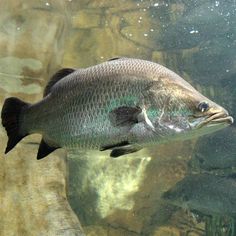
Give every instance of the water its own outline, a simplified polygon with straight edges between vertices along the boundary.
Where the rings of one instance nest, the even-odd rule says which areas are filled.
[[[90,152],[67,153],[63,150],[58,150],[41,161],[35,160],[40,136],[34,135],[25,138],[6,158],[3,154],[7,140],[4,128],[0,128],[1,144],[0,175],[0,216],[0,235],[83,235],[82,230],[88,235],[104,236],[109,235],[148,235],[152,236],[185,235],[232,236],[236,235],[235,222],[236,200],[235,196],[236,186],[235,174],[236,170],[236,130],[235,125],[211,135],[194,140],[163,145],[141,151],[115,160],[108,157],[108,153]],[[236,86],[235,78],[236,68],[236,27],[236,1],[185,0],[165,1],[129,0],[123,1],[101,0],[19,1],[0,2],[0,99],[2,105],[5,97],[16,96],[31,103],[41,99],[44,87],[50,76],[61,67],[86,67],[117,56],[125,56],[141,58],[159,62],[181,75],[201,92],[227,109],[235,118]]]

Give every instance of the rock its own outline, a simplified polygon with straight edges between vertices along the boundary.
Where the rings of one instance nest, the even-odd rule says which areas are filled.
[[[229,32],[232,27],[234,33],[233,26],[235,21],[235,17],[231,3],[221,4],[218,5],[213,2],[199,2],[198,6],[194,5],[190,7],[185,7],[184,11],[181,10],[179,15],[178,20],[171,22],[167,23],[167,27],[163,31],[162,39],[161,40],[163,47],[167,50],[174,49],[172,50],[191,48],[196,46],[203,42],[220,37],[225,34]],[[223,14],[226,17],[222,17]]]
[[[149,12],[147,11],[142,11],[138,10],[136,11],[128,12],[124,14],[120,15],[119,30],[120,34],[125,38],[130,41],[134,43],[135,45],[145,47],[149,49],[153,49],[160,48],[159,43],[156,39],[160,32],[160,22],[155,19],[155,21],[153,18],[149,17]]]
[[[186,72],[193,78],[200,83],[205,86],[214,85],[218,86],[220,82],[222,82],[228,78],[236,73],[236,67],[233,62],[235,59],[235,54],[232,54],[236,47],[233,40],[227,39],[227,35],[219,37],[209,40],[211,41],[202,42],[198,49],[199,50],[192,51],[191,55],[187,56],[187,54],[183,54],[182,69]],[[207,68],[204,62],[208,61]]]
[[[231,22],[229,28],[223,28],[225,23],[218,18],[217,11],[211,14],[209,8],[200,20],[198,14],[208,7],[205,1],[190,1],[182,0],[178,3],[167,3],[163,1],[139,1],[127,0],[122,2],[102,0],[67,1],[68,16],[73,26],[65,45],[65,36],[69,21],[65,14],[65,1],[56,0],[23,2],[10,0],[0,8],[0,76],[0,100],[2,104],[5,97],[14,95],[32,103],[41,99],[43,88],[49,76],[60,67],[87,67],[117,56],[127,56],[154,60],[177,72],[204,92],[226,103],[233,109],[235,93],[234,78],[235,71],[234,58],[234,15],[225,18]],[[163,201],[162,194],[175,188],[179,182],[188,185],[188,191],[195,193],[196,198],[208,190],[201,189],[196,191],[192,186],[196,180],[189,181],[185,179],[189,172],[197,170],[188,168],[196,142],[181,142],[162,145],[114,160],[109,157],[108,153],[78,153],[70,155],[67,162],[64,151],[58,150],[42,161],[35,161],[37,147],[26,142],[39,142],[39,137],[31,136],[22,141],[9,155],[7,159],[0,159],[0,200],[4,207],[0,208],[0,214],[5,216],[0,220],[1,229],[4,235],[84,235],[77,217],[81,220],[85,233],[92,236],[155,235],[204,235],[205,223],[194,224],[184,210],[179,209],[182,203],[173,205]],[[214,193],[213,200],[222,194],[215,180],[227,186],[230,182],[226,182],[219,177],[202,178],[200,173],[197,179]],[[212,166],[212,160],[204,160],[204,165],[196,171],[208,171]],[[4,150],[7,141],[5,131],[1,128],[1,150]],[[199,35],[195,29],[190,29],[190,25],[199,26],[202,22],[202,31]],[[209,154],[202,146],[200,141],[196,150]],[[217,159],[213,168],[219,164],[229,166],[227,162],[223,163]],[[210,68],[205,68],[206,60],[210,63]],[[231,85],[218,86],[230,81]],[[205,24],[209,19],[213,19],[210,24]],[[222,151],[229,146],[223,144]],[[218,29],[214,30],[215,24],[219,24]],[[211,204],[206,200],[209,209]],[[224,70],[229,69],[226,76]],[[221,145],[221,140],[215,139]],[[232,34],[228,35],[229,30]]]
[[[183,54],[178,66],[192,78],[199,83],[209,86],[209,84],[219,87],[219,82],[235,75],[236,70],[234,60],[235,62],[235,39],[234,41],[235,30],[234,26],[236,19],[232,6],[233,3],[218,4],[214,2],[190,1],[192,4],[186,4],[183,10],[177,11],[175,19],[166,19],[165,27],[162,27],[161,32],[156,37],[156,39],[159,43],[161,50],[172,52],[174,54]],[[174,4],[170,4],[170,9]],[[208,62],[206,67],[205,61]]]
[[[100,27],[102,23],[102,19],[103,15],[102,14],[103,12],[99,9],[85,9],[87,10],[82,10],[78,11],[75,15],[72,16],[72,27],[75,29],[83,29],[92,28],[96,28]]]
[[[110,158],[108,153],[91,152],[87,153],[70,153],[69,157],[69,197],[70,203],[73,209],[79,217],[83,226],[103,223],[104,225],[108,225],[139,234],[143,232],[150,232],[151,236],[152,226],[153,221],[155,225],[163,223],[170,215],[174,210],[162,204],[161,194],[173,186],[179,180],[183,179],[186,174],[187,169],[187,165],[192,148],[191,143],[185,144],[176,144],[172,143],[172,148],[168,145],[160,146],[151,150],[145,150],[121,158],[115,159]]]
[[[94,28],[93,30],[83,31],[72,33],[72,36],[69,42],[65,51],[64,64],[65,66],[70,65],[70,67],[87,67],[95,64],[101,61],[104,61],[116,55],[116,52],[114,44],[114,36],[109,28],[101,29]]]
[[[236,191],[236,184],[235,175],[227,177],[222,177],[211,174],[196,174],[186,176],[183,180],[177,183],[175,187],[172,188],[163,194],[163,199],[167,201],[171,204],[181,207],[185,209],[194,210],[201,213],[206,215],[217,216],[227,216],[236,217],[236,208],[235,210],[236,199],[235,195]]]
[[[84,230],[86,234],[86,236],[108,236],[108,231],[105,227],[93,225],[94,226],[90,226],[84,227]]]
[[[1,11],[0,22],[1,31],[0,32],[0,39],[1,57],[14,57],[24,61],[25,59],[28,63],[39,63],[41,71],[39,71],[39,66],[37,66],[36,75],[39,76],[39,74],[44,75],[52,73],[59,64],[61,64],[62,58],[66,23],[65,16],[56,11],[56,7],[54,7],[54,14],[51,14],[49,9],[44,10],[37,5],[32,4],[25,5],[21,2],[17,8],[13,8],[11,5],[13,1],[9,1]],[[23,68],[23,73],[29,77],[32,73],[32,71],[27,71],[27,68]],[[60,5],[62,1],[58,1],[54,6]],[[47,4],[42,6],[47,8]],[[23,64],[24,62],[19,63]]]
[[[126,235],[131,236],[137,236],[139,235],[134,232],[128,231],[124,229],[117,227],[117,228],[109,226],[100,226],[95,225],[91,226],[85,227],[84,228],[86,235],[87,236],[122,236]]]
[[[153,51],[152,54],[152,61],[153,61],[162,65],[164,65],[166,61],[166,53],[164,52],[157,51]]]
[[[79,221],[68,203],[66,193],[67,165],[65,151],[59,150],[51,155],[51,157],[40,161],[36,160],[38,145],[29,144],[29,142],[39,143],[40,137],[36,135],[27,137],[23,140],[7,155],[3,154],[7,141],[7,136],[5,131],[1,125],[0,130],[1,137],[0,150],[0,200],[1,204],[0,211],[1,218],[0,220],[1,230],[0,235],[23,235],[27,236],[34,235],[83,236],[84,234]],[[64,16],[57,13],[57,7],[60,7],[63,1],[51,1],[45,2],[46,5],[37,5],[40,1],[31,1],[28,6],[24,1],[19,1],[15,2],[10,0],[1,2],[0,17],[0,73],[1,77],[0,84],[0,92],[1,90],[0,102],[2,107],[5,98],[11,96],[15,96],[27,102],[35,102],[40,100],[42,96],[43,86],[46,82],[46,78],[61,64],[63,52],[65,31]],[[54,2],[52,9],[52,2]]]
[[[132,0],[123,1],[121,4],[117,4],[117,1],[113,0],[108,1],[106,0],[97,1],[95,0],[90,0],[87,5],[88,8],[92,8],[109,9],[113,9],[115,11],[120,11],[124,10],[126,11],[130,9],[137,8],[140,6],[135,4],[134,3]],[[145,5],[146,4],[141,4],[141,7]],[[149,6],[149,3],[148,4]]]
[[[167,225],[171,228],[172,228],[179,231],[180,235],[184,235],[201,236],[205,236],[206,230],[205,232],[206,224],[205,220],[206,222],[205,216],[200,215],[195,212],[189,211],[185,209],[181,208],[180,208],[174,212],[168,221]]]
[[[76,12],[82,9],[88,9],[88,4],[90,1],[91,0],[76,1],[70,0],[68,0],[64,3],[66,4],[66,8],[64,5],[64,10],[67,9],[69,14],[70,14],[71,17],[75,12],[76,15]]]
[[[129,56],[143,58],[151,58],[151,49],[159,43],[154,40],[159,31],[157,22],[150,19],[147,12],[138,10],[130,12],[126,12],[118,11],[115,13],[109,9],[109,10],[102,12],[100,10],[88,9],[86,10],[82,10],[75,14],[74,27],[78,27],[80,30],[72,31],[67,48],[65,50],[65,56],[63,64],[65,65],[85,67],[108,59],[117,56]],[[86,20],[86,24],[82,22]]]
[[[153,236],[165,236],[163,235],[168,236],[180,236],[180,233],[178,229],[171,227],[163,227],[165,226],[159,228],[159,229],[154,232]]]
[[[140,46],[143,47],[148,47],[146,48],[151,49],[155,48],[156,44],[154,40],[155,36],[154,32],[153,34],[150,28],[145,29],[147,28],[136,29],[133,27],[132,26],[128,27],[122,28],[120,32],[122,36],[123,37],[130,41],[135,45],[138,47]]]
[[[109,28],[93,28],[95,29],[76,32],[73,32],[65,50],[65,55],[63,65],[65,68],[66,66],[73,67],[87,67],[98,63],[103,62],[111,58],[118,56],[129,56],[131,53],[133,57],[142,57],[144,58],[150,56],[150,50],[146,50],[144,47],[138,46],[126,39],[121,37],[121,35],[113,31]]]
[[[231,111],[233,117],[236,118],[236,105],[235,107],[236,101],[236,86],[235,75],[233,75],[229,77],[225,77],[225,79],[221,81],[220,88],[221,86],[222,90],[227,91],[227,95],[229,96],[223,96],[228,99],[224,102],[224,103],[227,109]],[[236,126],[236,122],[235,121],[233,125],[234,127]]]
[[[80,235],[84,235],[80,227],[79,222],[76,216],[72,211],[66,199],[66,194],[65,190],[66,184],[66,170],[65,153],[62,149],[56,153],[53,153],[51,157],[41,162],[36,160],[36,155],[38,146],[27,144],[27,142],[32,141],[39,140],[39,137],[35,136],[33,137],[28,137],[6,157],[2,154],[0,161],[1,163],[0,168],[1,172],[0,177],[0,199],[1,203],[0,214],[5,216],[1,218],[1,235]],[[1,150],[5,150],[6,138],[5,135],[1,143]]]
[[[236,172],[236,161],[235,157],[236,149],[236,132],[235,128],[230,127],[210,136],[200,138],[198,141],[190,164],[194,171],[198,171],[199,172],[204,170],[209,172],[213,172],[217,174],[225,175],[229,175]]]
[[[33,59],[28,58],[26,59],[22,59],[15,57],[7,57],[3,58],[0,58],[0,75],[2,75],[2,77],[0,81],[0,87],[9,93],[21,93],[36,94],[41,92],[42,91],[41,86],[38,82],[27,84],[26,83],[27,80],[34,80],[31,78],[40,76],[42,72],[42,64],[40,61]],[[24,74],[26,75],[27,73],[27,78]]]

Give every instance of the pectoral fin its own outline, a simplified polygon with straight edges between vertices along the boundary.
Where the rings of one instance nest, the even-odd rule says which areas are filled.
[[[148,129],[153,131],[154,132],[155,132],[155,128],[150,120],[147,115],[146,110],[144,107],[143,109],[137,106],[135,107],[131,107],[123,106],[115,109],[109,114],[110,121],[114,127],[129,126],[135,125],[136,124],[140,122],[144,123],[147,128]]]
[[[117,127],[124,126],[129,126],[139,122],[138,117],[138,116],[142,111],[143,110],[139,107],[135,107],[121,106],[123,107],[119,107],[110,112],[109,117],[110,120],[113,126]]]

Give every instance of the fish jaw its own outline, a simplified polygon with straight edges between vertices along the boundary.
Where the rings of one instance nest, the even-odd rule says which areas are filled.
[[[196,130],[200,132],[202,131],[204,133],[211,133],[224,128],[232,124],[233,124],[234,120],[232,116],[230,116],[228,112],[223,108],[219,106],[218,109],[213,109],[209,110],[206,114],[204,114],[201,116],[191,117],[190,120],[189,124],[191,128],[191,129]]]
[[[228,112],[221,111],[221,112],[216,113],[210,116],[199,124],[198,127],[200,128],[204,126],[205,125],[209,127],[212,126],[219,125],[223,125],[227,126],[233,124],[234,120],[233,117],[228,115]]]

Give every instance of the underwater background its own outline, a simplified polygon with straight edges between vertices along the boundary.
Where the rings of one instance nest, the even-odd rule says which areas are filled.
[[[235,124],[223,130],[194,140],[179,142],[174,142],[144,150],[118,159],[111,159],[107,153],[93,152],[66,152],[60,148],[42,161],[37,161],[36,157],[40,135],[33,135],[25,138],[15,149],[5,156],[4,152],[7,140],[5,130],[0,127],[0,236],[51,235],[128,236],[145,235],[149,236],[236,236],[236,129]],[[118,56],[134,57],[155,61],[175,71],[205,95],[228,110],[236,118],[236,0],[230,0],[112,0],[0,0],[0,102],[2,107],[5,98],[15,96],[31,103],[41,100],[44,88],[52,74],[62,67],[87,67]]]

